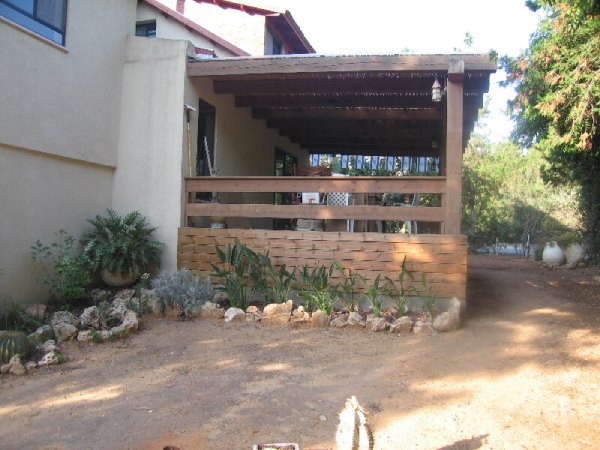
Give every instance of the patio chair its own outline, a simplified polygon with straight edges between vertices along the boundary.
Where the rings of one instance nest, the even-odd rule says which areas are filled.
[[[315,231],[318,227],[319,231],[323,229],[323,224],[321,220],[316,220],[312,218],[310,219],[298,219],[296,225],[295,229],[298,231]],[[307,204],[316,205],[320,204],[320,195],[317,191],[316,193],[301,193],[301,198],[302,204]]]
[[[413,207],[418,206],[420,201],[420,194],[414,194],[411,202],[407,204],[408,203],[393,203],[392,206]],[[417,221],[409,219],[405,221],[406,226],[406,230],[409,235],[413,233],[417,235],[418,231]]]
[[[350,203],[350,197],[349,193],[345,192],[331,192],[326,195],[326,205],[339,205],[348,206]],[[349,233],[354,231],[354,219],[349,219],[345,222],[347,222],[346,228]]]

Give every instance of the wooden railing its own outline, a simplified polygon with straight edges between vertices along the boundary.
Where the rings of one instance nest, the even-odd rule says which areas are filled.
[[[215,177],[190,177],[185,179],[186,202],[185,209],[186,224],[190,223],[189,219],[195,217],[219,216],[224,217],[261,218],[385,220],[412,220],[443,223],[445,215],[444,206],[436,207],[415,206],[409,208],[374,205],[353,205],[345,206],[300,204],[282,205],[259,203],[232,204],[194,201],[196,192],[239,193],[289,193],[312,192],[326,193],[331,192],[347,192],[351,194],[386,193],[411,194],[440,194],[442,198],[441,205],[445,205],[446,177],[440,176],[392,177],[240,177],[219,176]]]

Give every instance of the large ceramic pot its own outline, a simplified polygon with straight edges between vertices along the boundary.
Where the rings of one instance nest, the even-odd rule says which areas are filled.
[[[559,266],[564,263],[565,257],[563,251],[555,241],[547,242],[542,255],[542,259],[544,263],[550,266]]]
[[[567,262],[568,267],[572,268],[578,266],[576,265],[585,260],[586,252],[584,248],[581,244],[576,243],[574,244],[570,244],[565,251],[565,255]]]
[[[124,275],[118,272],[110,272],[103,268],[100,272],[101,281],[108,286],[117,288],[126,287],[133,285],[139,277],[139,270],[130,271]]]

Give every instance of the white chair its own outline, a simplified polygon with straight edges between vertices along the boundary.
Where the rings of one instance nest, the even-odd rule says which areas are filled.
[[[327,194],[326,201],[326,205],[337,205],[348,206],[350,203],[350,197],[349,193],[345,192],[332,192]],[[345,222],[347,222],[347,232],[354,232],[354,219],[349,219]]]
[[[308,220],[304,219],[298,219],[295,229],[298,231],[316,231],[315,220],[312,218]],[[320,195],[317,191],[316,193],[301,193],[302,204],[307,204],[316,205],[320,204]],[[322,221],[317,221],[318,228],[322,229]]]
[[[417,221],[415,220],[409,220],[411,219],[405,221],[406,229],[407,234],[418,234]],[[414,194],[413,197],[412,202],[407,204],[405,203],[394,203],[393,206],[412,207],[418,206],[420,201],[420,194]]]

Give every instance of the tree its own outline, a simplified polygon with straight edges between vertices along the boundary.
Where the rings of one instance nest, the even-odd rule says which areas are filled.
[[[579,186],[579,207],[582,214],[584,231],[590,256],[596,260],[600,260],[600,135],[598,127],[600,116],[600,11],[600,3],[594,0],[577,0],[569,2],[554,0],[528,0],[527,5],[534,10],[541,8],[547,13],[531,39],[529,48],[517,58],[502,57],[501,64],[508,74],[508,82],[515,86],[517,96],[509,106],[517,124],[512,137],[523,147],[534,149],[543,154],[545,161],[542,171],[545,180],[556,185]]]
[[[465,152],[463,164],[463,231],[468,235],[472,246],[491,244],[498,238],[503,242],[508,242],[526,244],[528,236],[544,238],[554,237],[577,225],[576,215],[572,214],[574,206],[574,192],[564,187],[558,188],[545,184],[541,175],[542,155],[536,149],[525,152],[509,141],[492,145],[482,136],[474,135]]]

